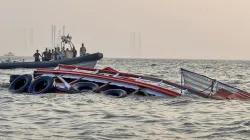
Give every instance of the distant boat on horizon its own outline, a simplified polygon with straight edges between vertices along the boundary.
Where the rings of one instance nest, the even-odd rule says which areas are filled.
[[[7,53],[9,54],[4,54],[5,57],[11,57],[16,56],[11,52]]]

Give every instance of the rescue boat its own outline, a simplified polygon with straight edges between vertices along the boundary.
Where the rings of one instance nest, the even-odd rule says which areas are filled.
[[[91,53],[93,54],[86,53],[85,55],[81,55],[77,57],[73,57],[73,51],[72,51],[74,46],[71,40],[72,38],[72,36],[66,35],[68,36],[63,36],[65,35],[61,36],[61,50],[63,47],[64,49],[67,44],[70,46],[71,50],[64,50],[65,55],[66,56],[61,59],[55,60],[55,59],[48,61],[30,62],[22,62],[18,62],[14,61],[12,62],[9,60],[5,62],[0,63],[0,69],[11,69],[24,68],[28,69],[41,68],[54,68],[58,66],[58,64],[61,64],[74,65],[87,67],[94,68],[97,62],[103,58],[103,54],[98,52],[96,53]],[[53,49],[54,49],[54,47],[50,48]],[[60,52],[61,56],[62,55],[61,53],[63,52]],[[59,46],[56,47],[59,48]]]

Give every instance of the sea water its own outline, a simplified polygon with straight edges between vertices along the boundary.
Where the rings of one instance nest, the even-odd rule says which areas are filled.
[[[12,70],[0,70],[0,139],[43,139],[50,140],[60,139],[64,140],[87,139],[120,139],[142,140],[167,139],[210,139],[250,139],[250,101],[220,101],[207,99],[193,95],[187,95],[175,98],[149,97],[128,97],[120,99],[113,98],[98,94],[90,93],[69,95],[55,94],[33,95],[15,94],[8,92],[8,87],[9,75],[14,74],[32,74],[34,69],[16,69]],[[181,78],[179,69],[184,68],[213,78],[250,92],[250,61],[244,61],[203,60],[162,60],[140,59],[106,59],[99,61],[96,67],[101,68],[108,66],[123,72],[149,75],[180,83]]]

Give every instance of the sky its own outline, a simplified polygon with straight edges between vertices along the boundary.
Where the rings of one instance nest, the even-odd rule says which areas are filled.
[[[78,51],[82,43],[84,43],[89,53],[100,52],[104,54],[104,57],[127,58],[155,58],[178,59],[219,59],[250,60],[250,13],[250,0],[0,0],[0,33],[1,51],[0,55],[11,52],[19,56],[32,56],[36,49],[43,51],[45,47],[51,47],[51,26],[56,24],[57,34],[57,41],[59,44],[59,31],[61,31],[64,24],[66,28],[66,32],[72,36],[72,40]]]

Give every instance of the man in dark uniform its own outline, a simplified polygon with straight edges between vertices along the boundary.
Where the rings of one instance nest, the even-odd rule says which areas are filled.
[[[39,54],[39,50],[37,50],[35,54],[32,56],[35,58],[35,62],[39,62],[40,60],[39,56],[41,56],[42,57],[40,53]]]
[[[47,54],[47,61],[50,61],[52,59],[52,55],[54,55],[50,52],[52,51],[50,49],[49,52]]]
[[[57,49],[56,46],[53,54],[54,58],[54,60],[57,60],[58,52],[57,53]]]
[[[55,59],[54,56],[54,50],[53,48],[51,53],[52,53],[51,59],[54,60]]]
[[[73,46],[73,51],[72,49],[73,53],[73,57],[76,57],[77,55],[77,49],[76,51],[75,46]]]
[[[48,61],[48,55],[47,57],[48,54],[47,47],[43,53],[42,52],[43,61]]]

